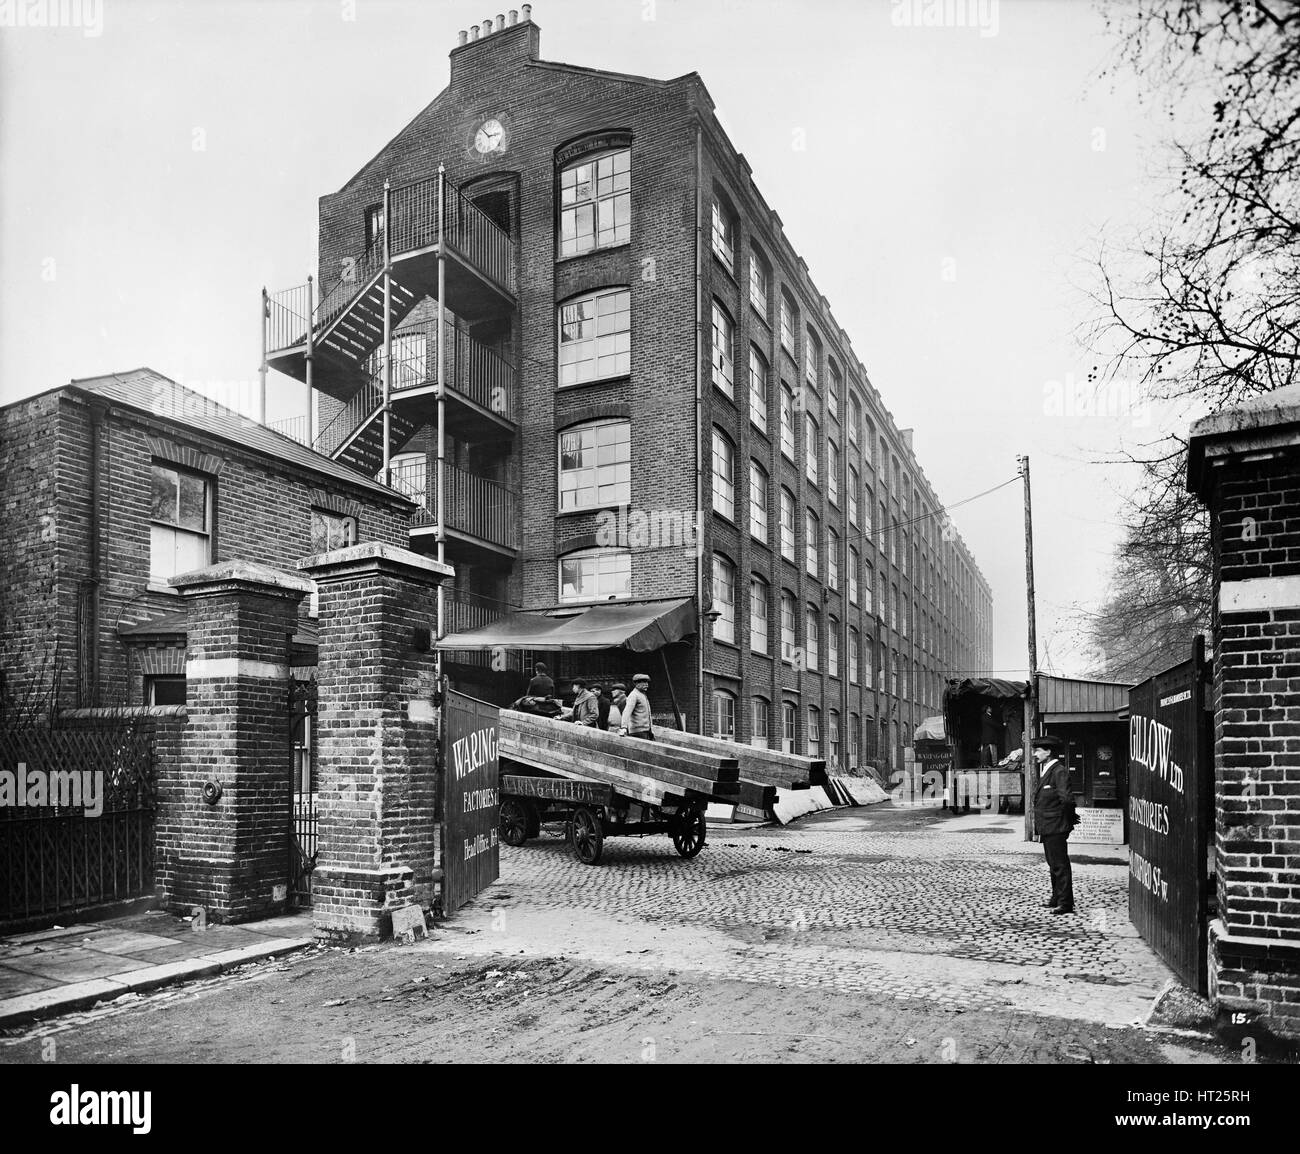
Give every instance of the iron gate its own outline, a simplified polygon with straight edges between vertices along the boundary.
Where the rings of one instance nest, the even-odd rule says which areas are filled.
[[[291,680],[289,686],[289,705],[292,746],[292,773],[288,881],[288,902],[290,909],[311,905],[312,878],[318,853],[318,830],[315,806],[315,775],[313,761],[318,694],[315,677],[308,680]]]
[[[1191,658],[1129,690],[1129,814],[1130,847],[1129,916],[1143,937],[1186,984],[1207,993],[1207,934],[1212,887],[1209,860],[1213,819],[1213,713],[1207,708],[1212,668],[1204,660],[1203,639],[1197,637]]]
[[[24,920],[110,902],[153,895],[155,875],[154,851],[156,784],[154,738],[151,729],[130,723],[53,731],[39,726],[0,730],[0,922]]]

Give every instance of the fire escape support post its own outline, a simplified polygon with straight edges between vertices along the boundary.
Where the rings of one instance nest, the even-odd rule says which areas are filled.
[[[307,390],[307,446],[314,449],[316,438],[316,409],[313,392],[314,306],[314,287],[313,276],[308,274],[306,288],[307,298],[306,321],[305,382]]]
[[[267,289],[263,285],[261,295],[261,359],[259,371],[259,421],[265,423],[265,407],[267,387],[269,326],[270,322],[270,301]]]
[[[391,207],[390,183],[386,178],[383,189],[383,259],[384,263],[383,286],[383,334],[384,346],[382,392],[382,472],[383,484],[391,486],[391,445],[390,412],[392,369],[392,314]]]
[[[446,528],[445,523],[445,475],[446,437],[445,414],[446,370],[445,246],[445,200],[446,190],[445,165],[439,164],[438,176],[437,312],[436,326],[437,360],[436,400],[437,404],[437,466],[435,506],[437,527],[437,561],[445,563]],[[445,583],[439,582],[437,589],[437,636],[441,639],[445,634]],[[440,685],[442,676],[442,652],[437,651],[436,668]]]

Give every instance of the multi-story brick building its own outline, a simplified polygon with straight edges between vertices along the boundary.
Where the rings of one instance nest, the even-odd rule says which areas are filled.
[[[413,505],[404,497],[146,368],[79,381],[0,408],[0,531],[6,544],[0,563],[0,660],[8,704],[61,708],[185,703],[186,612],[170,577],[224,561],[243,560],[293,570],[298,559],[363,538],[405,544]],[[295,644],[301,668],[314,664],[314,632],[305,608]]]
[[[839,759],[892,765],[920,718],[939,711],[944,678],[987,671],[992,629],[991,591],[914,457],[911,430],[899,428],[723,129],[698,74],[665,81],[540,60],[538,28],[526,7],[464,35],[452,53],[449,86],[320,207],[319,282],[266,297],[268,365],[310,383],[316,393],[309,436],[322,450],[409,493],[424,505],[412,527],[412,547],[437,553],[457,569],[441,628],[463,639],[465,628],[509,612],[576,611],[602,602],[688,599],[697,610],[696,643],[667,645],[663,664],[690,728]],[[559,672],[626,672],[646,656],[568,655]]]

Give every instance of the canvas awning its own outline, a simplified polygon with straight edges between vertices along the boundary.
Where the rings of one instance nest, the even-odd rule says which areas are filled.
[[[652,652],[695,633],[697,628],[693,599],[687,598],[662,601],[601,603],[575,613],[567,610],[518,611],[477,629],[447,635],[435,646],[440,650],[485,650],[497,648],[578,651],[624,648],[634,652]]]

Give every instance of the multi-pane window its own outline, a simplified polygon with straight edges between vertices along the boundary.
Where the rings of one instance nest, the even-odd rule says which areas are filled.
[[[731,216],[723,205],[715,199],[712,205],[712,248],[715,255],[729,272],[734,273],[735,227]]]
[[[817,611],[814,606],[808,605],[805,611],[805,653],[806,669],[813,671],[818,671],[820,664],[820,624]]]
[[[734,399],[734,322],[718,302],[714,300],[712,312],[712,378],[714,385],[729,397]]]
[[[805,463],[807,479],[817,485],[819,478],[819,427],[816,421],[810,414],[805,414]]]
[[[842,390],[842,377],[836,365],[833,361],[828,360],[827,409],[831,415],[838,416],[840,395]]]
[[[559,601],[564,602],[626,598],[630,596],[631,555],[629,549],[597,548],[573,552],[559,559]]]
[[[765,654],[769,652],[769,587],[766,581],[756,575],[751,577],[750,594],[750,651]]]
[[[828,674],[833,677],[839,677],[839,623],[832,617],[828,624],[827,644],[828,660]]]
[[[382,249],[384,224],[383,203],[367,207],[365,211],[365,247],[367,256]]]
[[[848,638],[848,655],[847,659],[848,667],[848,679],[851,684],[857,684],[860,676],[860,649],[859,636],[856,630],[850,628]]]
[[[715,690],[713,694],[714,714],[714,736],[719,739],[734,741],[736,736],[735,697],[732,693],[724,690]]]
[[[559,256],[563,258],[598,249],[627,243],[630,239],[630,149],[625,149],[585,159],[562,170]]]
[[[874,644],[871,638],[867,637],[864,643],[864,659],[863,663],[864,683],[865,688],[874,688],[873,671],[873,656]]]
[[[821,710],[815,706],[810,706],[808,710],[808,756],[816,758],[821,756]]]
[[[794,595],[783,589],[781,597],[780,619],[781,637],[781,656],[784,661],[794,662],[797,648],[797,609]]]
[[[869,537],[874,531],[872,516],[873,512],[874,496],[870,486],[867,486],[864,491],[864,500],[863,505],[865,516],[862,528]]]
[[[794,754],[796,750],[797,718],[797,706],[792,702],[783,702],[782,707],[782,751],[789,754]]]
[[[820,530],[820,520],[813,511],[805,509],[805,526],[806,566],[808,574],[814,577],[819,576]]]
[[[357,521],[355,517],[316,509],[311,510],[311,536],[313,553],[321,553],[337,549],[349,547],[357,543]]]
[[[892,584],[890,590],[890,595],[888,603],[886,607],[890,628],[898,631],[898,618],[899,590],[897,584]]]
[[[751,536],[767,544],[769,537],[769,478],[765,470],[756,462],[751,460],[749,482],[749,527]]]
[[[886,692],[888,688],[887,677],[887,650],[883,643],[877,647],[877,659],[876,666],[878,685],[881,692]],[[869,640],[868,645],[868,653],[872,645]]]
[[[839,499],[839,481],[840,457],[838,446],[832,441],[827,441],[827,478],[826,487],[829,500],[833,503],[838,505]]]
[[[757,348],[751,346],[749,358],[749,409],[751,422],[761,431],[766,432],[768,427],[768,364]]]
[[[793,562],[796,558],[796,525],[795,498],[789,490],[782,486],[780,500],[780,519],[779,532],[780,550],[782,557]]]
[[[828,760],[832,766],[838,766],[840,758],[840,715],[838,711],[832,710],[828,715],[827,738],[827,752]]]
[[[712,438],[712,505],[714,510],[730,519],[735,520],[735,449],[729,438],[720,430],[714,427]]]
[[[770,705],[766,699],[759,697],[751,698],[751,745],[760,748],[768,748],[770,719]]]
[[[781,295],[779,324],[781,345],[793,357],[795,353],[795,307],[789,295],[783,291]]]
[[[561,432],[558,437],[559,481],[559,511],[629,504],[631,499],[631,473],[630,422],[625,420],[609,420],[580,425]]]
[[[874,613],[873,595],[874,585],[874,567],[867,561],[865,568],[865,573],[863,585],[864,599],[863,608],[869,614]]]
[[[884,539],[888,535],[889,516],[886,502],[882,499],[878,505],[879,520],[873,528],[873,540],[877,548],[884,555],[890,546]]]
[[[850,394],[849,401],[848,432],[848,440],[856,445],[859,441],[859,427],[862,419],[860,402],[855,395]]]
[[[860,595],[859,588],[859,554],[856,548],[850,547],[848,553],[848,597],[851,604],[858,604]]]
[[[887,601],[885,571],[881,570],[877,575],[876,598],[876,610],[880,617],[883,619],[887,611],[886,606]]]
[[[152,469],[150,580],[164,585],[171,577],[205,567],[211,563],[211,489],[209,479],[162,464],[153,464]]]
[[[855,526],[859,524],[859,474],[856,468],[850,467],[848,474],[848,513],[850,524]]]
[[[872,464],[872,456],[876,440],[875,424],[868,418],[865,423],[864,435],[862,443],[862,450],[864,458],[868,464]]]
[[[828,530],[827,543],[827,583],[830,589],[837,591],[839,587],[839,536],[832,527]]]
[[[888,543],[888,550],[891,563],[897,566],[898,562],[899,522],[897,517],[891,517],[889,522]],[[882,521],[881,530],[885,531],[885,526]]]
[[[900,607],[899,611],[900,631],[903,637],[909,637],[909,624],[910,606],[909,601],[905,594],[900,593]]]
[[[805,343],[805,376],[809,385],[815,389],[820,390],[821,343],[815,333],[810,328],[807,333],[807,339]]]
[[[630,290],[617,288],[584,295],[559,306],[559,387],[566,387],[592,381],[628,375],[630,371]]]
[[[713,556],[713,608],[721,613],[713,625],[713,636],[716,641],[735,642],[735,568],[729,559],[716,552]]]
[[[895,698],[900,697],[900,671],[898,654],[897,650],[890,650],[891,682],[892,693]]]
[[[850,766],[857,767],[859,760],[859,733],[861,725],[860,714],[851,711],[849,720],[848,743],[848,754]]]
[[[766,321],[769,311],[770,287],[770,273],[762,257],[755,251],[751,251],[749,271],[749,296],[751,304]]]
[[[780,396],[780,444],[781,452],[792,461],[795,459],[795,438],[794,425],[795,399],[791,388],[783,383]]]

